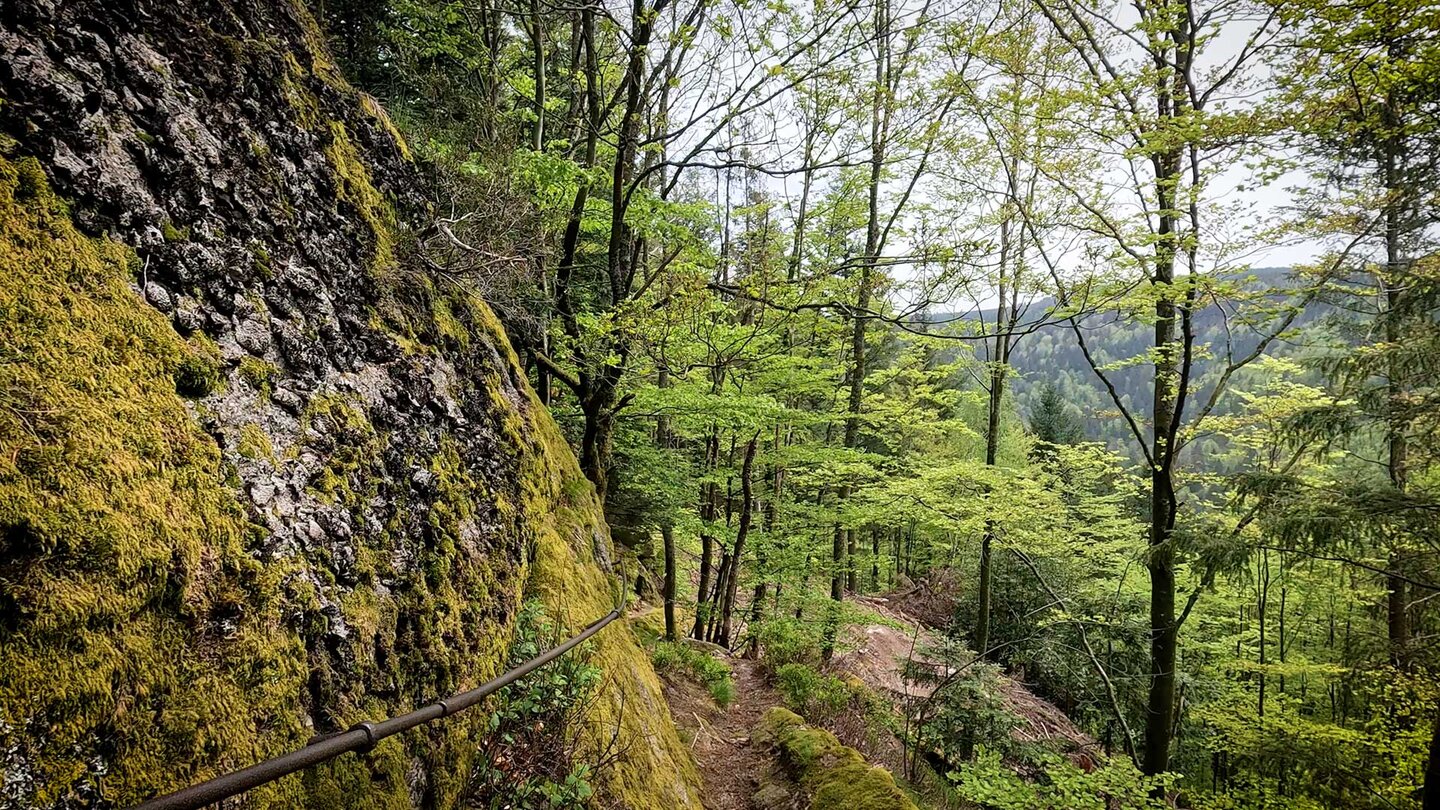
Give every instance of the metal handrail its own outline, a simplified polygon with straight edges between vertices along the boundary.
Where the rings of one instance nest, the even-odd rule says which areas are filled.
[[[479,687],[449,697],[403,715],[379,722],[362,722],[341,733],[314,738],[304,748],[145,802],[137,806],[133,810],[196,810],[348,752],[368,751],[381,740],[424,724],[450,716],[474,705],[495,692],[553,661],[594,635],[624,613],[623,595],[621,606],[584,628],[578,635]]]

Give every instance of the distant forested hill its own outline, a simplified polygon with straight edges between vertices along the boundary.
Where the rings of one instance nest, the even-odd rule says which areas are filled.
[[[1123,417],[1086,359],[1069,324],[1048,325],[1017,340],[1011,360],[1017,375],[1010,388],[1022,417],[1029,418],[1045,385],[1053,384],[1082,419],[1087,439],[1105,441],[1111,448],[1131,456],[1135,449]],[[1086,343],[1127,407],[1137,419],[1145,419],[1153,393],[1152,368],[1146,354],[1153,342],[1153,323],[1113,311],[1093,314],[1080,321]],[[1203,407],[1224,367],[1229,343],[1235,356],[1245,356],[1276,323],[1240,323],[1213,306],[1196,313],[1195,388],[1188,400],[1188,409]],[[1263,288],[1284,289],[1292,285],[1288,268],[1264,268],[1251,270],[1249,283]],[[959,321],[994,323],[993,309],[957,315],[936,315],[936,323]],[[1294,322],[1292,329],[1312,326],[1325,316],[1325,308],[1313,305]],[[1193,450],[1201,457],[1214,455],[1223,449],[1217,439],[1198,438]],[[1274,341],[1266,354],[1294,357],[1299,348],[1291,341]],[[1228,397],[1260,382],[1254,369],[1241,374]],[[1030,305],[1028,318],[1038,318],[1052,303],[1047,298]],[[1223,413],[1228,402],[1222,401],[1218,410]],[[1276,295],[1277,306],[1284,298]]]

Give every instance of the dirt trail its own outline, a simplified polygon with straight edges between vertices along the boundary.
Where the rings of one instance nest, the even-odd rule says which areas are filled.
[[[719,710],[703,689],[688,682],[665,683],[675,721],[691,736],[691,746],[704,781],[704,803],[707,810],[752,810],[759,779],[770,762],[769,755],[752,744],[751,736],[765,710],[782,703],[779,695],[762,677],[755,662],[739,658],[729,658],[735,689],[735,699],[727,710]]]

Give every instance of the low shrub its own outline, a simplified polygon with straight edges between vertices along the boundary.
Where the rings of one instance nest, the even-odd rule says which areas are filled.
[[[755,642],[759,645],[761,665],[773,675],[786,665],[799,664],[816,667],[821,663],[822,636],[823,628],[817,625],[805,623],[791,618],[772,618],[756,624],[752,632]]]
[[[1006,706],[999,678],[999,668],[993,664],[975,663],[954,677],[948,679],[936,689],[916,728],[919,743],[951,763],[963,763],[972,760],[979,745],[983,745],[999,755],[1010,758],[1026,758],[1031,754],[1030,747],[1016,742],[1011,732],[1022,723],[1021,719]]]
[[[841,679],[823,674],[804,664],[790,663],[782,666],[774,673],[775,684],[786,705],[809,721],[823,725],[844,711],[850,701],[852,689]]]
[[[829,728],[849,744],[865,750],[873,749],[875,742],[893,731],[894,714],[889,703],[852,675],[840,677],[825,674],[803,664],[786,664],[778,669],[774,676],[775,685],[786,705],[811,723]]]
[[[601,670],[589,662],[584,646],[494,694],[486,731],[471,775],[468,807],[525,810],[589,807],[593,789],[596,765],[579,759],[578,724],[601,678]],[[516,667],[561,640],[563,633],[548,621],[539,602],[533,601],[523,604],[506,668]]]
[[[1125,757],[1105,761],[1088,773],[1057,754],[1048,754],[1037,763],[1038,778],[1026,779],[1005,764],[1000,753],[982,747],[978,748],[975,760],[948,774],[960,796],[979,805],[997,810],[1030,810],[1034,808],[1055,808],[1059,810],[1160,810],[1170,806],[1164,797],[1175,781],[1175,775],[1145,776]]]
[[[692,678],[705,686],[716,703],[723,708],[728,708],[736,696],[730,668],[722,661],[703,651],[693,648],[682,642],[671,642],[659,641],[652,649],[652,662],[657,671],[664,673],[679,673]]]

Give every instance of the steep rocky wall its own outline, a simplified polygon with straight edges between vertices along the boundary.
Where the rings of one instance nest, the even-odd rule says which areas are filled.
[[[402,711],[494,676],[527,590],[575,627],[609,610],[609,538],[594,497],[548,414],[538,405],[489,309],[407,262],[407,223],[424,222],[425,202],[402,142],[376,103],[350,88],[329,61],[308,13],[285,0],[129,2],[7,2],[0,26],[0,662],[0,807],[120,807],[300,744],[311,734]],[[254,806],[454,806],[463,791],[483,713],[473,712],[254,792]],[[620,807],[698,807],[695,770],[673,730],[648,663],[624,625],[603,631],[593,654],[608,673],[604,696],[591,717],[590,739],[604,747],[618,728],[625,759],[602,778],[603,793]]]

